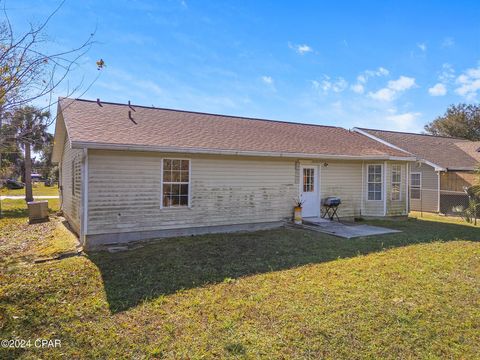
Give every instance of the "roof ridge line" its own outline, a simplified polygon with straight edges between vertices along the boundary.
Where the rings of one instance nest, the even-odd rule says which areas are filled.
[[[140,105],[131,103],[130,106],[134,107],[133,106],[147,109],[156,110],[174,111],[176,112],[196,114],[231,118],[236,119],[261,121],[281,123],[297,125],[309,126],[324,127],[344,130],[349,131],[350,130],[339,126],[330,125],[314,124],[281,120],[259,118],[253,117],[229,115],[188,110],[186,110],[160,107]],[[77,98],[72,98],[64,97],[60,100],[83,101],[81,102],[97,103],[97,100],[93,100]],[[99,100],[103,104],[122,106],[129,106],[129,103],[118,103]]]

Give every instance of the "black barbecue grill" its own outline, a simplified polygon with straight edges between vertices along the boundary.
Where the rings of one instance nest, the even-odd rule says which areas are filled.
[[[331,220],[334,220],[335,217],[339,220],[337,213],[338,207],[339,207],[341,203],[341,199],[338,197],[328,197],[323,200],[323,209],[321,217],[323,218],[327,217]]]

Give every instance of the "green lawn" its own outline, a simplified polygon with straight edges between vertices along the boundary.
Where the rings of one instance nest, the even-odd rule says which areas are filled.
[[[214,235],[161,240],[126,252],[112,254],[104,252],[38,264],[31,263],[36,251],[56,251],[54,241],[47,248],[37,245],[44,239],[31,235],[43,231],[53,239],[59,237],[60,248],[73,244],[59,221],[52,221],[52,229],[39,229],[44,223],[25,227],[26,218],[19,217],[0,220],[0,252],[9,259],[0,270],[0,338],[34,339],[39,338],[62,339],[62,348],[1,350],[0,357],[41,358],[187,358],[194,359],[227,358],[266,359],[373,358],[477,358],[480,350],[480,228],[458,223],[413,219],[406,221],[378,221],[374,224],[400,229],[403,233],[348,240],[306,231],[282,229],[245,234]],[[28,257],[15,255],[23,238]],[[9,221],[23,227],[16,230],[12,224],[6,237],[4,230]],[[16,246],[7,244],[12,237]]]
[[[57,185],[50,187],[45,187],[44,183],[37,182],[33,184],[33,192],[34,196],[59,196],[59,190]],[[11,190],[4,187],[0,189],[0,195],[7,196],[25,196],[25,189],[19,189]]]

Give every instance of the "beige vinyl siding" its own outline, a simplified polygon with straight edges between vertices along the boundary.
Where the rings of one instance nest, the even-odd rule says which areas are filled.
[[[197,155],[189,155],[93,150],[89,152],[88,235],[119,232],[157,230],[207,226],[269,222],[291,218],[294,198],[298,195],[298,185],[295,185],[295,164],[294,160]],[[189,208],[161,208],[161,158],[185,158],[191,160],[191,202]]]
[[[78,234],[80,231],[81,207],[81,188],[82,154],[82,150],[75,149],[71,149],[68,138],[65,138],[64,148],[60,164],[61,199],[62,209],[66,218],[74,230]],[[72,186],[76,187],[72,192]]]
[[[320,177],[320,198],[323,199],[330,196],[340,197],[342,201],[338,211],[339,217],[376,216],[384,216],[384,195],[382,186],[382,200],[376,201],[367,200],[367,193],[368,165],[378,164],[382,165],[382,181],[386,182],[387,216],[393,216],[406,215],[406,196],[407,192],[406,179],[406,162],[390,161],[386,163],[386,179],[383,168],[385,162],[366,161],[362,163],[361,161],[326,161],[322,160],[312,161],[303,160],[301,164],[312,164],[318,166]],[[399,201],[391,201],[391,173],[393,164],[397,164],[401,165],[401,196]],[[362,165],[363,169],[364,179],[363,183],[364,193],[362,197]]]
[[[411,164],[410,168],[410,172],[417,173],[421,173],[421,200],[410,199],[410,209],[414,211],[437,212],[438,210],[438,175],[434,168],[426,164],[423,163],[419,164]]]
[[[361,202],[362,196],[361,192],[362,186],[362,166],[361,162],[327,162],[328,166],[320,165],[320,187],[322,199],[330,196],[341,197],[342,203],[338,210],[339,217],[352,217],[361,215]]]
[[[406,210],[407,185],[406,178],[406,163],[392,162],[387,162],[387,198],[387,216],[395,216],[406,215],[407,211]],[[401,172],[400,195],[400,200],[392,200],[392,179],[393,165],[400,165]]]

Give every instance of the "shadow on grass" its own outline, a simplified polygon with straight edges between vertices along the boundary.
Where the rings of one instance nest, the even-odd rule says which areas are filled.
[[[24,199],[5,199],[0,201],[1,203],[1,214],[0,219],[17,218],[28,218],[28,206]],[[58,199],[48,199],[48,210],[50,215],[57,213],[60,207]]]
[[[24,208],[8,208],[4,209],[2,206],[1,218],[17,218],[28,217],[28,211],[26,207]]]
[[[480,229],[467,226],[410,219],[405,221],[379,221],[372,224],[398,229],[401,233],[353,239],[344,239],[309,231],[289,229],[281,229],[238,234],[221,234],[158,240],[139,248],[119,253],[93,252],[88,255],[100,270],[111,312],[114,313],[126,310],[144,301],[181,290],[224,281],[234,278],[255,274],[287,269],[313,263],[320,263],[380,251],[384,249],[436,241],[472,240],[480,242]]]

